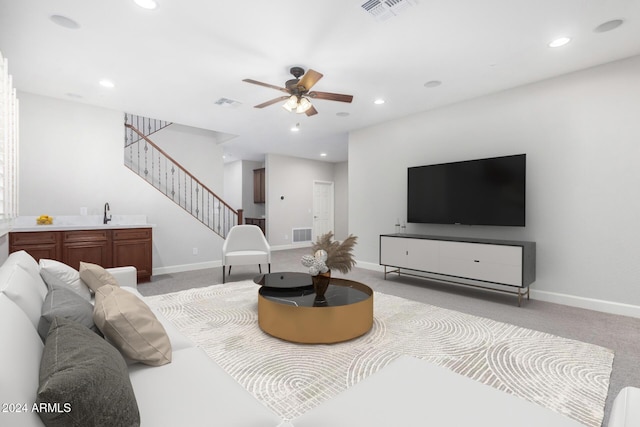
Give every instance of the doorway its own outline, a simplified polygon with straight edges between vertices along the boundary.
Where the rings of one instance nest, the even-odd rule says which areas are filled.
[[[316,241],[318,236],[322,235],[330,231],[334,232],[334,182],[320,181],[313,181],[313,240]]]

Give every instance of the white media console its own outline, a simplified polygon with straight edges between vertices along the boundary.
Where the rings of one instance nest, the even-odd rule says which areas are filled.
[[[469,239],[457,237],[418,235],[411,234],[380,235],[380,264],[384,266],[385,280],[390,272],[432,279],[516,294],[519,307],[523,296],[529,297],[529,285],[535,281],[536,242],[483,239]],[[418,272],[437,276],[419,275]],[[389,266],[393,270],[386,270]]]

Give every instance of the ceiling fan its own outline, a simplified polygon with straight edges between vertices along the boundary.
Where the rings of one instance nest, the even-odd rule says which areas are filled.
[[[261,82],[251,79],[243,79],[243,81],[254,84],[278,90],[288,94],[278,97],[255,106],[255,108],[263,108],[282,101],[286,101],[283,106],[287,111],[299,113],[305,113],[308,117],[317,114],[317,111],[311,103],[310,98],[329,100],[350,103],[352,102],[353,96],[349,95],[325,92],[309,91],[324,75],[314,70],[310,69],[305,73],[304,69],[300,67],[292,67],[289,72],[295,77],[285,83],[285,87],[281,87]]]

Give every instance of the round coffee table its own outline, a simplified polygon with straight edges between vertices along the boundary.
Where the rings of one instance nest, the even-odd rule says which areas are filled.
[[[258,321],[261,329],[272,336],[293,342],[311,344],[322,344],[342,342],[361,336],[370,330],[373,324],[373,291],[367,286],[361,283],[344,279],[332,278],[325,294],[326,301],[318,302],[313,287],[309,283],[311,276],[301,273],[271,273],[267,275],[258,276],[253,280],[258,284],[266,283],[259,289],[258,304]],[[298,280],[288,276],[292,280],[279,279],[280,275],[299,275]],[[284,286],[272,286],[277,283]],[[272,275],[276,277],[263,278]],[[282,285],[287,282],[287,286]]]

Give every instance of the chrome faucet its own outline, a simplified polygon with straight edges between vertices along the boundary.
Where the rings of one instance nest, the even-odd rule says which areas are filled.
[[[104,211],[103,224],[108,224],[109,221],[111,221],[112,217],[110,213],[110,207],[108,201],[104,206]]]

